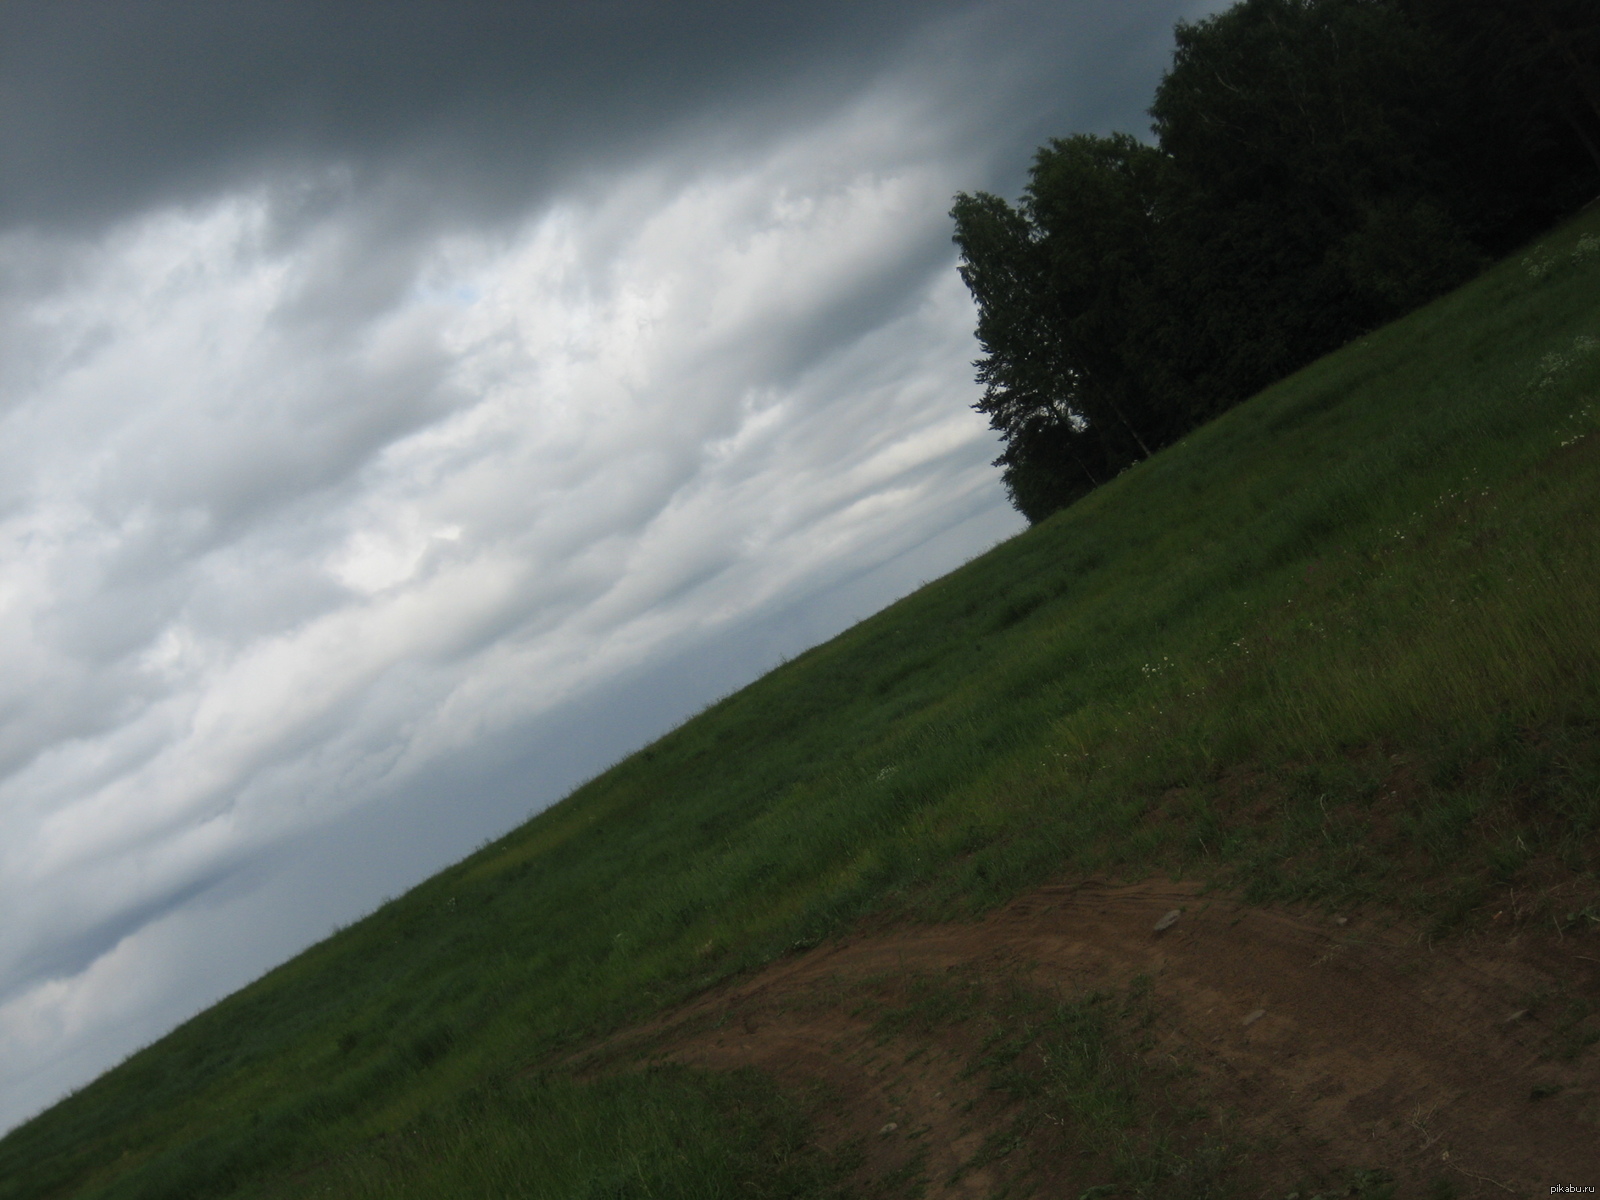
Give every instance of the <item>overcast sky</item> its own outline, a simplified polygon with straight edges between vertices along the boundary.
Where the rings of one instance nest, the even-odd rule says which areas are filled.
[[[0,11],[0,1129],[9,1127],[263,970],[508,828],[704,704],[1021,529],[989,464],[998,446],[972,405],[973,310],[955,272],[947,209],[956,190],[1018,190],[1033,147],[1050,135],[1119,128],[1142,134],[1175,21],[1221,5],[1175,0],[762,0],[388,3],[322,0],[9,0]]]

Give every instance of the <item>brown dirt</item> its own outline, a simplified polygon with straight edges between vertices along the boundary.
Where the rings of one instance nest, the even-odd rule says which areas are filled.
[[[825,944],[706,994],[659,1020],[613,1039],[587,1060],[591,1071],[630,1061],[669,1060],[715,1069],[760,1067],[795,1091],[821,1097],[818,1139],[825,1145],[857,1144],[865,1159],[856,1181],[924,1179],[927,1196],[990,1196],[1010,1185],[1042,1195],[1071,1195],[1106,1180],[1106,1168],[1035,1129],[1020,1152],[994,1158],[995,1138],[1014,1126],[1019,1103],[992,1088],[987,1071],[971,1069],[986,1028],[971,1018],[888,1030],[879,1018],[906,1002],[918,979],[1018,981],[1068,997],[1149,977],[1153,1012],[1144,1058],[1188,1068],[1181,1090],[1210,1109],[1206,1127],[1246,1146],[1261,1195],[1281,1197],[1312,1182],[1346,1179],[1352,1169],[1386,1168],[1400,1181],[1399,1196],[1548,1195],[1552,1184],[1600,1185],[1600,1047],[1584,1047],[1584,1033],[1600,1028],[1600,936],[1529,930],[1504,913],[1485,933],[1434,946],[1402,923],[1380,917],[1255,908],[1202,894],[1197,886],[1162,882],[1120,887],[1096,883],[1040,889],[975,923],[876,930]],[[1182,917],[1163,933],[1152,928],[1172,908]]]

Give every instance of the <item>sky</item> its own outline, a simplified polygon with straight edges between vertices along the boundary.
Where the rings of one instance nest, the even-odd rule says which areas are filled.
[[[719,697],[1022,529],[990,463],[1000,447],[973,405],[974,309],[956,273],[948,209],[957,190],[1018,194],[1034,146],[1072,132],[1144,132],[1175,22],[1221,7],[1195,0],[685,0],[679,3],[360,0],[9,0],[0,11],[0,1118],[8,1129],[250,979],[514,825]]]

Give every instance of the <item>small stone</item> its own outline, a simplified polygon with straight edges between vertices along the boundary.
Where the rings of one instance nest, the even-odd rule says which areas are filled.
[[[1245,1027],[1249,1027],[1266,1015],[1264,1009],[1257,1009],[1245,1016],[1241,1023]]]
[[[898,1122],[891,1121],[885,1124],[879,1131],[879,1136],[887,1136],[898,1130]]]
[[[1344,916],[1340,915],[1332,918],[1334,924],[1342,926],[1348,924],[1348,918]]]
[[[1175,909],[1167,912],[1154,924],[1154,931],[1159,933],[1165,931],[1177,922],[1181,915],[1181,910]]]

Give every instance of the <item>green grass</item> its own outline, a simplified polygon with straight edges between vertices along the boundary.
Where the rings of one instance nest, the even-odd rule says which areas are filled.
[[[757,1200],[833,1195],[850,1158],[829,1156],[806,1142],[803,1113],[754,1071],[715,1075],[668,1067],[585,1082],[556,1076],[500,1081],[439,1113],[429,1113],[391,1137],[364,1141],[300,1177],[283,1179],[264,1194],[298,1198],[310,1187],[326,1193],[379,1200],[464,1195],[557,1200],[668,1200],[722,1197]]]
[[[1382,903],[1427,913],[1442,934],[1508,887],[1532,896],[1526,920],[1592,931],[1600,834],[1600,288],[1600,213],[1592,211],[1519,260],[1288,379],[1053,518],[761,679],[581,788],[564,802],[230,997],[0,1142],[0,1198],[331,1195],[538,1196],[556,1178],[564,1195],[672,1195],[673,1154],[735,1164],[790,1153],[799,1190],[831,1188],[829,1170],[796,1151],[783,1098],[683,1072],[580,1085],[558,1065],[590,1038],[832,932],[868,911],[928,920],[970,914],[1051,876],[1167,870],[1235,886],[1254,899]],[[710,1167],[690,1195],[735,1195],[739,1167]],[[638,1187],[616,1172],[639,1162]]]
[[[1261,1194],[1249,1172],[1250,1148],[1218,1133],[1221,1123],[1183,1091],[1186,1069],[1149,1056],[1149,1031],[1157,1016],[1148,1001],[1148,977],[1138,977],[1121,993],[1097,989],[1072,998],[1053,997],[1016,984],[992,999],[984,1015],[991,1027],[982,1054],[973,1067],[1016,1104],[1015,1114],[1003,1130],[995,1132],[965,1171],[1022,1151],[1015,1175],[1024,1184],[1068,1162],[1088,1176],[1085,1196],[1122,1196],[1148,1200],[1223,1200]]]

